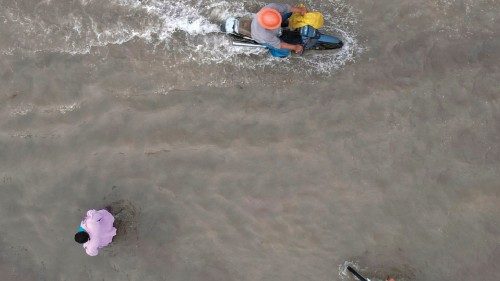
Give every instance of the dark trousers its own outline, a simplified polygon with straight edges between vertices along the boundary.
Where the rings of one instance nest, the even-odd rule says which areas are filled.
[[[283,28],[281,37],[279,38],[286,43],[291,44],[302,44],[302,39],[300,33],[297,31],[291,31],[287,29],[289,22],[288,20],[292,14],[290,11],[290,13],[282,14],[282,23],[281,27]]]

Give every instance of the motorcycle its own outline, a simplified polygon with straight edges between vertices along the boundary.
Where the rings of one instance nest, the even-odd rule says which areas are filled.
[[[283,35],[288,34],[292,34],[296,37],[300,38],[301,43],[305,50],[329,50],[342,48],[343,44],[342,40],[334,36],[325,34],[309,25],[307,25],[292,31],[287,28],[283,28]],[[263,48],[267,48],[267,47],[255,41],[251,38],[251,26],[252,18],[243,18],[229,17],[221,27],[222,31],[233,38],[232,44],[235,46],[239,46]]]

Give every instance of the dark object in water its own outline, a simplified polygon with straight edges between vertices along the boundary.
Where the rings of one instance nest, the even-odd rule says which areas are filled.
[[[363,281],[368,281],[367,279],[362,276],[355,270],[350,266],[347,266],[347,269],[355,276],[360,280]]]

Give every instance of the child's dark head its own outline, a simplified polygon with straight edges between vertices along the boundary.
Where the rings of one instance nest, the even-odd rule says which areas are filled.
[[[81,231],[76,233],[74,238],[76,242],[80,243],[81,244],[86,243],[90,238],[88,233],[84,231]]]

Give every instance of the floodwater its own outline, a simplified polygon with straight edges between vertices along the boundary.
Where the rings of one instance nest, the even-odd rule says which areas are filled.
[[[229,39],[218,33],[218,25],[229,15],[244,16],[256,11],[264,2],[209,0],[0,0],[0,273],[2,280],[155,280],[226,281],[355,280],[344,269],[350,263],[371,280],[381,280],[392,274],[400,280],[500,280],[500,0],[385,0],[369,1],[325,0],[304,2],[310,7],[325,12],[328,32],[342,37],[346,45],[339,51],[311,52],[284,60],[271,59],[261,50],[231,47]],[[95,257],[88,257],[72,237],[86,210],[120,203],[128,211],[115,242]]]

